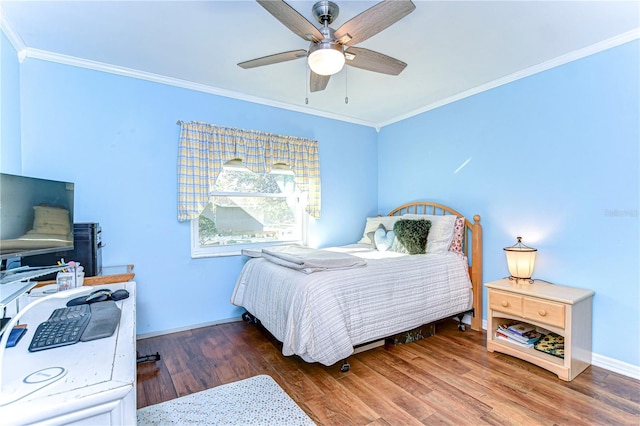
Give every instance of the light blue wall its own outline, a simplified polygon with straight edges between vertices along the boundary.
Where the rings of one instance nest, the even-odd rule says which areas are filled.
[[[454,207],[467,216],[481,214],[484,233],[484,281],[491,281],[508,276],[503,247],[515,244],[515,236],[523,236],[525,244],[539,248],[534,278],[595,291],[593,307],[593,349],[595,353],[640,366],[640,302],[639,153],[640,137],[639,42],[635,41],[442,107],[383,128],[379,137],[379,205],[382,211],[412,200],[435,200]]]
[[[371,128],[120,76],[37,60],[29,59],[21,64],[23,174],[75,181],[75,222],[100,222],[103,232],[103,265],[134,264],[138,289],[138,334],[150,333],[238,317],[243,310],[230,304],[231,291],[245,259],[241,256],[203,259],[190,259],[190,225],[177,222],[177,184],[176,171],[179,130],[176,120],[201,120],[222,125],[280,133],[317,139],[319,143],[322,185],[322,217],[311,224],[311,239],[316,246],[339,245],[356,241],[364,223],[363,218],[377,211],[377,179],[375,166],[377,162],[376,131]]]
[[[314,246],[339,245],[357,240],[364,218],[412,200],[434,200],[453,206],[466,215],[481,214],[484,227],[484,281],[507,276],[502,248],[515,242],[515,235],[523,235],[526,243],[539,249],[536,278],[594,290],[594,353],[640,366],[639,203],[639,133],[638,42],[633,42],[469,98],[383,128],[378,135],[370,128],[128,78],[31,59],[19,64],[2,33],[2,170],[76,182],[76,221],[97,221],[103,226],[105,265],[133,263],[139,288],[138,333],[150,333],[236,317],[242,311],[229,305],[230,292],[244,260],[239,257],[194,260],[189,258],[189,225],[176,221],[176,163],[178,132],[177,120],[195,120],[314,138],[320,141],[323,194],[323,217],[310,225]]]
[[[15,174],[20,174],[21,170],[20,103],[20,65],[18,61],[17,53],[3,32],[0,30],[0,170],[6,173]]]

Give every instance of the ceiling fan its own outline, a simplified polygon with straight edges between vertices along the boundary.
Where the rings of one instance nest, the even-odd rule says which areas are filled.
[[[362,69],[390,75],[399,75],[408,64],[399,60],[371,50],[353,46],[384,30],[413,11],[415,7],[411,0],[387,0],[376,4],[345,23],[336,30],[328,26],[338,17],[339,7],[333,2],[324,0],[316,2],[312,9],[313,15],[322,26],[318,28],[283,0],[256,0],[259,4],[284,25],[297,35],[311,43],[308,51],[303,49],[279,53],[239,63],[240,67],[246,69],[288,61],[307,57],[310,70],[310,92],[323,91],[327,86],[330,76],[340,71],[345,64]]]

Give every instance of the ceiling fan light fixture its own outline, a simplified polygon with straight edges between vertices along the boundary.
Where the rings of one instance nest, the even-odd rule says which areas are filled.
[[[326,76],[338,73],[343,67],[345,63],[345,57],[342,46],[334,42],[323,42],[314,44],[309,48],[308,65],[315,74]]]

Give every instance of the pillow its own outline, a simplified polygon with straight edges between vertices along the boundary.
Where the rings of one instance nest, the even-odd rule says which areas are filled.
[[[457,218],[455,222],[454,229],[454,235],[450,246],[449,251],[455,252],[460,254],[463,252],[462,247],[463,237],[464,233],[465,219],[465,217]]]
[[[382,224],[374,233],[374,244],[377,250],[382,252],[386,251],[390,249],[395,239],[395,233],[393,230],[387,231]]]
[[[66,209],[39,205],[33,207],[34,211],[34,219],[33,230],[35,230],[39,233],[63,235],[66,235],[70,233],[71,229],[69,213]]]
[[[383,224],[379,224],[378,228],[375,230],[367,233],[367,237],[370,239],[370,243],[372,244],[374,249],[377,249],[377,245],[375,239],[375,234],[378,229],[383,229],[386,233],[386,229],[384,225]]]
[[[375,244],[369,233],[376,231],[381,224],[387,229],[391,230],[396,221],[400,220],[402,216],[380,216],[378,217],[370,217],[366,219],[365,228],[361,239],[357,242],[367,244]]]
[[[420,219],[416,220],[399,220],[394,225],[394,231],[398,240],[410,255],[421,254],[425,254],[431,222],[424,219]]]
[[[65,209],[61,207],[55,207],[44,205],[37,205],[33,207],[36,216],[40,218],[44,218],[52,220],[58,220],[63,221],[68,219],[69,212]]]
[[[400,217],[404,219],[424,219],[430,221],[431,225],[427,242],[426,253],[429,254],[446,254],[448,251],[453,239],[455,223],[457,216],[453,215],[430,215],[406,214]]]
[[[372,244],[374,249],[376,249],[375,235],[376,229],[375,231],[371,231],[366,234],[366,235],[369,239],[371,244]],[[377,229],[384,228],[384,225],[380,224]]]

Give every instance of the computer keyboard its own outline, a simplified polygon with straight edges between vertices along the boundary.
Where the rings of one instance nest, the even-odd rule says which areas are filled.
[[[63,321],[73,319],[87,315],[91,314],[90,306],[86,304],[84,305],[80,305],[69,307],[65,307],[54,310],[47,321]]]
[[[49,349],[62,346],[74,344],[79,341],[91,318],[91,310],[89,304],[61,308],[54,310],[49,319],[38,326],[33,337],[28,350],[32,352]]]

